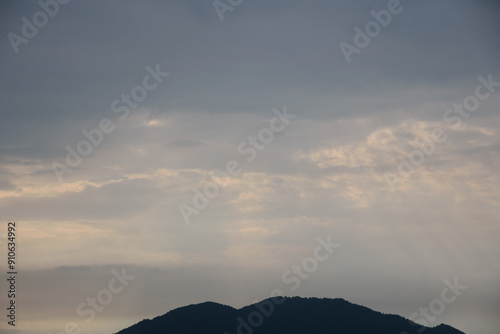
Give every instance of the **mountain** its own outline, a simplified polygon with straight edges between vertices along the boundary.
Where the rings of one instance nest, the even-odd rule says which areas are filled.
[[[211,302],[207,302],[178,308],[151,320],[146,319],[116,334],[333,334],[440,334],[464,334],[463,332],[444,324],[431,328],[418,325],[398,315],[384,314],[359,305],[353,304],[343,299],[284,297],[275,297],[238,309]]]

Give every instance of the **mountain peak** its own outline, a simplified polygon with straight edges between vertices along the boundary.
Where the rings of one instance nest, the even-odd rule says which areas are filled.
[[[421,334],[424,329],[426,334],[464,334],[454,328],[444,324],[431,328],[416,324],[398,315],[384,314],[339,298],[334,299],[324,298],[273,297],[238,309],[210,301],[178,308],[151,320],[144,320],[132,326],[117,333],[118,334],[224,334],[317,334],[335,333],[340,334],[400,334],[404,332],[411,334]]]

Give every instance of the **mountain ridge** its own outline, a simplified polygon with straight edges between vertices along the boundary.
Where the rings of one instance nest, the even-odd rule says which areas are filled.
[[[434,327],[426,327],[415,323],[399,315],[382,313],[361,305],[355,304],[341,298],[332,299],[328,298],[273,297],[237,309],[230,306],[209,301],[180,307],[152,319],[145,319],[131,326],[116,333],[117,334],[221,334],[297,334],[301,333],[314,334],[325,334],[329,333],[344,334],[412,334],[465,334],[447,324],[441,324]]]

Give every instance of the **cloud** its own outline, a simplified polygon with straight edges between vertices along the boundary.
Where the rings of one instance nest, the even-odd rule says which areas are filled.
[[[500,274],[493,264],[497,251],[500,143],[497,92],[455,130],[443,123],[443,112],[474,92],[479,74],[499,80],[498,5],[491,1],[469,3],[448,0],[434,3],[401,1],[405,9],[348,65],[338,46],[341,41],[353,41],[355,27],[372,20],[371,10],[386,8],[387,1],[334,2],[326,1],[244,1],[221,23],[210,1],[70,2],[16,54],[6,38],[1,39],[0,210],[4,219],[18,220],[26,282],[22,291],[27,333],[40,330],[75,318],[74,307],[90,294],[100,290],[112,267],[127,264],[138,273],[138,283],[85,332],[114,332],[147,316],[162,314],[171,308],[210,299],[239,307],[265,296],[280,283],[281,272],[310,253],[315,237],[330,234],[343,245],[341,254],[303,285],[298,294],[343,298],[389,312],[412,312],[440,291],[442,279],[461,275],[475,288],[459,307],[439,320],[463,324],[467,332],[496,333],[481,323],[494,323],[494,290]],[[186,227],[177,204],[193,202],[193,189],[211,181],[210,171],[223,170],[230,159],[239,161],[243,171]],[[65,163],[67,145],[73,148],[85,137],[81,130],[95,129],[103,118],[111,119],[116,127],[60,184],[51,166],[54,161]],[[147,66],[157,64],[172,74],[123,120],[111,108],[112,101],[141,83]],[[238,151],[238,145],[269,124],[273,109],[285,106],[297,118],[249,163]],[[384,173],[398,173],[399,156],[407,157],[440,126],[449,137],[391,192]],[[38,3],[12,3],[0,11],[0,31],[20,33],[22,20],[40,9]]]

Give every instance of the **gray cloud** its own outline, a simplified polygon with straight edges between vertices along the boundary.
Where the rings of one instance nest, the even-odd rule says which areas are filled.
[[[498,326],[497,259],[499,134],[498,91],[455,130],[443,122],[443,112],[474,92],[479,74],[500,81],[498,34],[500,6],[494,1],[439,1],[431,3],[401,0],[403,10],[347,64],[338,43],[353,43],[355,25],[362,28],[373,18],[369,11],[386,9],[388,1],[245,1],[220,21],[210,1],[100,1],[70,2],[15,54],[6,35],[10,32],[20,33],[23,15],[30,19],[40,8],[37,2],[4,2],[0,11],[0,104],[0,211],[4,220],[18,219],[24,269],[22,286],[23,328],[15,332],[0,324],[0,330],[15,333],[40,333],[39,321],[51,319],[45,331],[59,331],[67,321],[80,321],[73,309],[108,283],[111,268],[127,265],[138,279],[97,320],[83,329],[92,334],[115,332],[145,317],[152,317],[182,305],[211,300],[239,307],[267,297],[272,288],[287,289],[280,278],[282,272],[308,255],[316,237],[331,234],[342,246],[338,254],[291,295],[341,297],[379,310],[407,316],[439,294],[443,279],[458,276],[471,287],[439,319],[467,332],[493,334]],[[193,191],[211,181],[209,171],[223,170],[230,159],[239,161],[243,171],[186,227],[177,204],[192,203]],[[81,131],[97,128],[102,118],[110,118],[116,127],[60,184],[50,163],[65,162],[67,144],[74,149],[85,137]],[[399,155],[408,156],[437,127],[445,128],[448,139],[391,193],[383,173],[397,173]],[[141,84],[148,66],[159,65],[171,74],[122,120],[111,109],[111,102]],[[297,117],[249,163],[237,146],[269,125],[273,108],[284,108]]]

